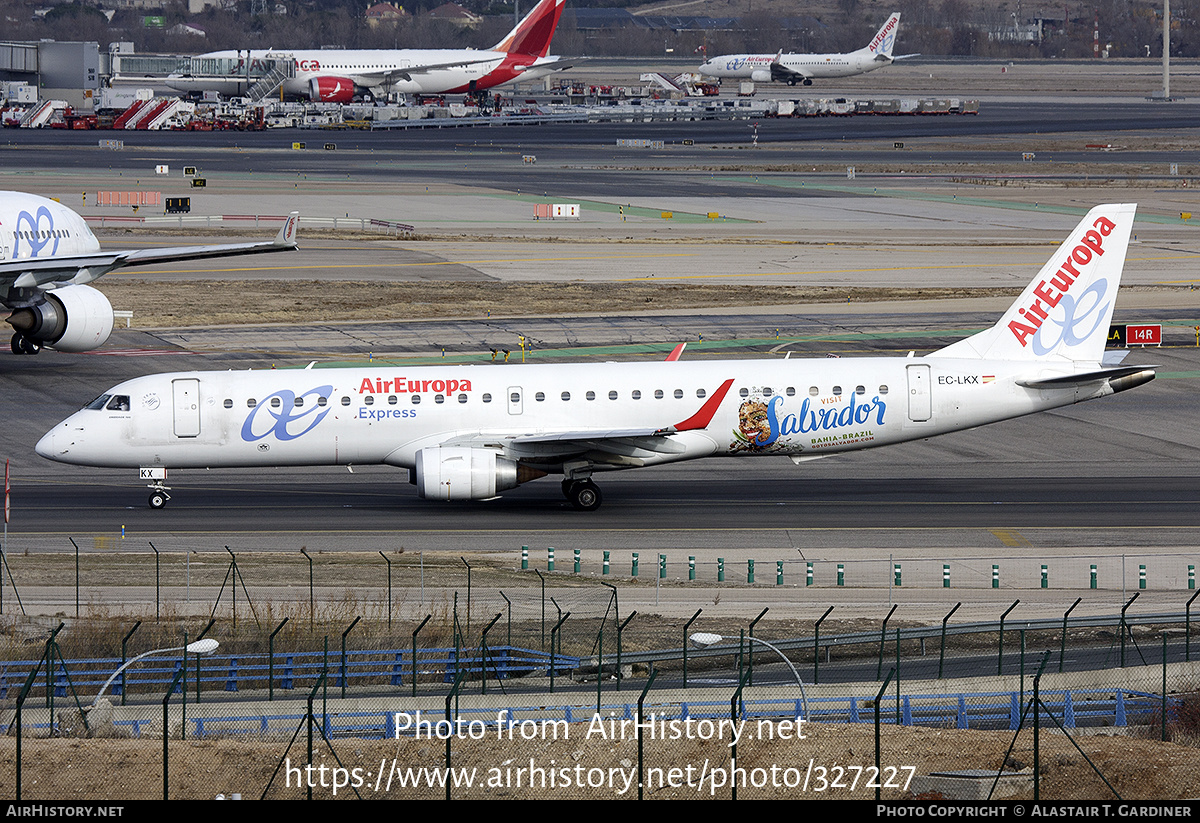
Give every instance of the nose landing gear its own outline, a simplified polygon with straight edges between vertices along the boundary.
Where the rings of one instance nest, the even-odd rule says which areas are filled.
[[[171,498],[169,494],[169,488],[165,484],[167,473],[166,468],[154,467],[148,468],[142,467],[139,471],[139,479],[152,481],[146,485],[151,491],[148,500],[149,506],[156,510],[162,509]]]

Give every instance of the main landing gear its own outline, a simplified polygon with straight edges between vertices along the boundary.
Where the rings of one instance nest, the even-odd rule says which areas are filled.
[[[580,480],[563,480],[562,485],[562,491],[575,509],[582,511],[593,511],[599,508],[602,502],[602,495],[597,485],[589,478]]]
[[[34,340],[29,338],[21,332],[16,332],[11,339],[11,349],[13,354],[20,355],[34,355],[39,353],[41,349],[41,344]]]

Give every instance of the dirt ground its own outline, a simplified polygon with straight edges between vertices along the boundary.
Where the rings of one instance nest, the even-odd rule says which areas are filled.
[[[231,285],[217,281],[145,281],[113,278],[104,280],[104,290],[114,304],[133,311],[139,328],[186,327],[217,325],[312,322],[314,318],[337,317],[339,321],[384,321],[402,317],[410,319],[444,317],[450,309],[458,317],[481,317],[490,310],[492,317],[557,315],[566,305],[575,313],[594,313],[854,301],[923,300],[1019,294],[1016,289],[850,289],[760,286],[750,291],[737,285],[641,285],[598,283],[533,283],[417,282],[239,281],[237,288],[242,295],[253,295],[253,300],[232,303],[214,298]],[[251,314],[245,306],[255,306]]]
[[[590,722],[572,725],[569,739],[553,740],[549,731],[529,741],[496,741],[494,725],[483,741],[452,740],[452,767],[475,770],[475,787],[454,789],[454,798],[533,799],[598,799],[637,798],[636,783],[623,794],[630,773],[637,774],[637,744],[632,735],[602,735]],[[1058,731],[1041,730],[1041,800],[1161,801],[1191,798],[1200,782],[1200,749],[1121,736],[1080,735],[1073,743]],[[768,731],[751,720],[739,740],[737,767],[747,770],[738,798],[874,799],[874,789],[867,784],[874,762],[874,730],[871,724],[801,726],[805,739],[762,741]],[[23,744],[22,798],[29,800],[128,800],[162,798],[162,745],[160,740],[26,740]],[[1007,761],[1006,774],[1025,774],[1024,788],[1012,798],[1032,799],[1033,731],[1022,732],[1006,761],[1013,733],[883,726],[880,763],[891,786],[882,790],[883,799],[938,798],[918,779],[934,771],[994,770]],[[246,742],[226,738],[169,743],[169,797],[206,799],[239,792],[244,799],[304,797],[296,783],[302,772],[282,770],[271,780],[279,762],[301,770],[307,758],[304,731],[289,750],[287,740]],[[332,751],[318,736],[313,764],[326,767],[322,789],[320,770],[313,770],[314,798],[332,798],[333,768],[358,769],[358,796],[365,798],[437,799],[445,795],[444,788],[399,788],[400,775],[411,769],[444,767],[444,741],[335,739]],[[653,799],[728,798],[729,735],[700,740],[706,729],[696,726],[689,741],[644,740],[647,777],[646,797]],[[15,740],[0,739],[0,796],[15,797]],[[529,788],[529,766],[547,770]],[[335,796],[355,799],[355,790],[343,785]],[[386,773],[395,769],[391,791],[386,791]],[[382,763],[385,779],[375,786]]]

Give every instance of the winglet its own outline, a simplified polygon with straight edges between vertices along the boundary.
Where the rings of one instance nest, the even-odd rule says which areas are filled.
[[[677,361],[680,359],[683,352],[686,347],[687,343],[684,342],[677,345],[669,355],[665,358],[665,362],[670,362]]]
[[[693,416],[677,424],[673,427],[676,432],[700,429],[704,429],[708,426],[720,405],[735,380],[731,378],[725,381]]]
[[[299,212],[291,212],[285,223],[274,240],[273,245],[291,248],[297,248],[296,236],[298,227],[299,217]]]

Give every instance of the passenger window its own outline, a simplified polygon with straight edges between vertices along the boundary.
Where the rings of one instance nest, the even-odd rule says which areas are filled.
[[[328,398],[324,396],[319,396],[317,402],[318,406],[322,407],[326,406],[328,402]]]
[[[396,395],[389,395],[387,400],[389,405],[397,405],[397,399]]]
[[[277,408],[281,406],[281,401],[279,397],[272,397],[270,404],[272,408]]]
[[[763,390],[763,396],[768,397],[772,396],[773,390],[769,387],[765,387]]]
[[[374,395],[366,395],[364,398],[364,404],[368,406],[373,405],[374,401]]]
[[[439,394],[435,394],[434,399],[435,404],[442,404],[445,399],[443,395]],[[516,402],[518,401],[513,401]]]
[[[887,385],[881,385],[879,388],[879,395],[885,395],[888,393],[888,389]]]
[[[842,387],[836,384],[832,389],[832,394],[839,397],[842,393]]]
[[[739,390],[740,397],[744,398],[748,397],[749,393],[749,388],[744,387]]]
[[[588,391],[585,396],[588,401],[594,401],[596,396],[594,391]]]
[[[351,403],[351,398],[348,396],[343,396],[340,401],[342,406],[349,406]]]
[[[664,395],[663,390],[659,389],[660,390],[655,390],[654,395],[656,399],[663,399]]]
[[[545,393],[540,391],[535,394],[535,400],[538,402],[543,402],[545,399]]]
[[[705,389],[701,388],[696,390],[696,396],[699,398],[703,398],[707,395]]]
[[[457,397],[458,402],[461,404],[465,404],[468,400],[468,396],[464,393],[460,393]]]
[[[247,407],[252,408],[256,407],[257,403],[256,398],[249,398],[247,401]]]
[[[521,396],[519,392],[511,392],[510,395],[510,403],[515,405],[521,403]],[[441,403],[440,396],[435,397],[435,402]]]
[[[632,399],[637,400],[641,399],[641,394],[640,390],[632,390],[631,395]]]
[[[304,398],[301,396],[297,396],[294,401],[294,407],[303,407],[304,403]]]
[[[618,391],[613,390],[608,393],[609,400],[618,400]]]
[[[819,388],[815,386],[811,386],[809,390],[809,395],[815,397],[819,395]]]
[[[418,405],[421,401],[421,396],[418,394],[411,394],[411,403],[414,405]]]
[[[570,392],[565,391],[561,393],[561,399],[564,401],[569,401],[571,397]]]
[[[234,406],[232,399],[226,398],[223,403],[224,408],[230,409]]]
[[[486,403],[490,403],[492,401],[492,397],[490,393],[486,393],[482,395],[482,402]]]
[[[855,392],[856,394],[861,395],[865,394],[865,387],[861,385],[856,387]]]
[[[682,399],[684,393],[682,389],[676,389],[673,393],[674,399]]]
[[[790,397],[794,396],[795,394],[795,389],[796,388],[788,386],[786,390],[786,395]]]

